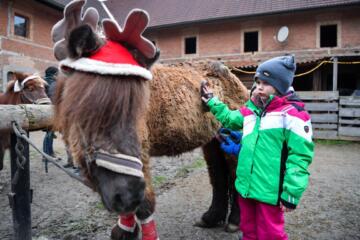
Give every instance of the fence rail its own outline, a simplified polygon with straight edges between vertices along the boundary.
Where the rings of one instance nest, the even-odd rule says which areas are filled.
[[[306,92],[296,92],[305,103],[305,108],[311,115],[314,134],[314,138],[325,139],[339,139],[360,141],[360,98],[338,96],[340,95],[337,91],[310,91]]]
[[[339,106],[339,136],[345,136],[357,138],[360,138],[360,100],[359,98],[349,97],[340,97]]]
[[[21,105],[0,105],[0,130],[12,130],[11,122],[15,121],[23,128],[29,130],[36,130],[48,127],[50,127],[52,123],[53,113],[53,105],[42,105],[26,104]]]

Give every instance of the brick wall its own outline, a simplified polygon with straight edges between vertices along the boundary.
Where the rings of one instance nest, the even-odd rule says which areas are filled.
[[[244,18],[213,23],[194,24],[190,26],[172,27],[167,29],[149,30],[148,35],[151,39],[155,39],[162,52],[161,57],[162,61],[173,60],[182,60],[188,58],[203,58],[210,57],[226,59],[235,59],[239,57],[252,58],[257,55],[276,52],[311,52],[312,50],[326,52],[324,48],[319,49],[319,28],[320,24],[329,23],[337,23],[339,35],[339,47],[332,49],[337,51],[345,48],[359,52],[360,44],[360,7],[354,6],[347,8],[345,7],[279,14]],[[243,32],[253,30],[259,30],[259,52],[255,53],[243,53]],[[198,36],[198,51],[196,55],[184,55],[184,45],[183,38],[190,35]],[[275,36],[280,27],[285,25],[289,28],[289,36],[286,43],[280,43],[275,40]]]
[[[51,65],[57,65],[57,62],[53,56],[51,39],[50,34],[52,26],[62,17],[62,12],[56,10],[38,2],[31,0],[24,0],[12,1],[6,0],[0,2],[0,58],[0,67],[1,71],[0,78],[0,84],[4,84],[4,79],[7,71],[16,70],[22,70],[35,71],[43,74],[45,69]],[[29,36],[26,38],[14,35],[14,26],[13,24],[14,14],[19,14],[28,18],[30,23],[29,28]]]

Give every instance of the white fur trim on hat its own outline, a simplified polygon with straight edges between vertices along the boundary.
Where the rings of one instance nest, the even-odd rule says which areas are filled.
[[[60,69],[64,66],[80,71],[96,73],[103,75],[120,75],[131,76],[131,75],[143,77],[145,79],[150,80],[152,79],[152,75],[150,71],[142,67],[129,64],[124,64],[108,63],[88,58],[81,58],[76,60],[72,60],[68,58],[60,62]]]

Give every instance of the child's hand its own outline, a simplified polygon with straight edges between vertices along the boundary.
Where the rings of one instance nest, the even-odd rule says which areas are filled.
[[[283,212],[290,212],[294,210],[294,209],[289,208],[285,207],[280,201],[280,207]]]
[[[213,93],[212,89],[209,87],[207,82],[205,81],[204,80],[201,84],[201,98],[204,103],[206,103],[214,96]]]

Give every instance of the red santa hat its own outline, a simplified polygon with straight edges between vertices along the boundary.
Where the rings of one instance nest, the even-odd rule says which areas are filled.
[[[60,64],[61,69],[66,70],[66,68],[70,68],[79,71],[95,73],[103,75],[111,75],[138,76],[148,80],[152,80],[152,75],[150,71],[140,65],[135,59],[128,49],[123,46],[118,42],[110,40],[106,40],[105,44],[96,52],[92,55],[88,57],[83,57],[79,59],[73,59],[67,58],[61,61]]]

